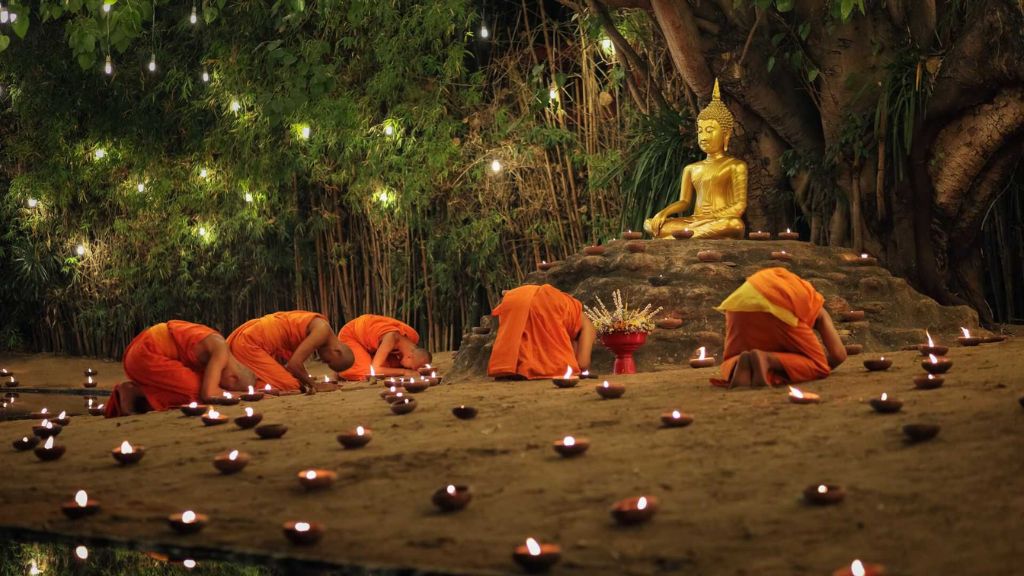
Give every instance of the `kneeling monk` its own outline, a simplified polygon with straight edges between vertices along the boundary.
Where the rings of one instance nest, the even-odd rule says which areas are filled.
[[[526,285],[507,291],[501,302],[491,313],[500,320],[488,367],[488,375],[497,378],[514,378],[537,379],[561,377],[569,366],[576,373],[589,369],[592,347],[596,337],[596,329],[584,313],[580,301],[550,285]]]
[[[339,340],[352,350],[355,360],[349,369],[339,374],[343,379],[358,381],[369,375],[371,366],[377,376],[408,376],[415,377],[419,375],[418,369],[431,361],[432,356],[426,349],[418,347],[419,335],[414,329],[402,322],[388,317],[368,314],[360,316],[345,324],[339,332]]]
[[[811,284],[785,269],[776,267],[762,270],[754,274],[716,309],[726,314],[726,338],[721,371],[724,380],[712,380],[713,384],[723,386],[772,386],[822,379],[846,359],[846,350],[824,306],[824,298]],[[815,334],[815,330],[821,334],[824,349]]]
[[[131,381],[116,385],[107,403],[105,417],[114,417],[152,410],[165,410],[171,407],[196,401],[208,401],[222,396],[224,390],[244,391],[255,382],[253,373],[233,357],[225,340],[218,332],[206,326],[178,320],[172,320],[151,327],[139,334],[128,346],[123,357],[124,371]]]
[[[337,339],[326,318],[321,314],[304,311],[289,311],[273,313],[247,322],[232,332],[227,341],[233,353],[243,363],[253,370],[260,381],[280,391],[294,391],[312,388],[313,383],[304,365],[305,360],[314,352],[336,372],[349,368],[353,361],[352,352]]]

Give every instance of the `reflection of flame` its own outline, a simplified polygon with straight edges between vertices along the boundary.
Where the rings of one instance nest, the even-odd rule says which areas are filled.
[[[705,359],[706,347],[703,346],[698,349],[699,354],[698,359],[702,360]]]
[[[882,401],[887,401],[888,398],[887,393],[882,392],[880,399]]]
[[[646,498],[647,497],[640,497],[637,502],[637,510],[644,510],[647,506],[648,502]]]
[[[54,445],[54,436],[49,436],[44,444],[44,448],[47,450],[53,449]]]
[[[365,431],[364,427],[360,426],[357,426],[356,431],[356,435],[359,436],[363,436],[365,435]]]
[[[677,410],[674,410],[672,413],[672,417],[673,419],[677,419],[681,418],[681,412]]]
[[[246,407],[244,410],[246,417],[252,417],[254,413],[254,409],[250,407]]]
[[[970,338],[970,333],[968,329],[964,327],[961,327],[962,332],[964,337],[966,338]]]
[[[926,334],[929,348],[934,346],[934,342],[928,330],[926,328]]]
[[[828,492],[828,489],[826,485],[819,485],[817,488],[817,492],[821,494],[824,494]]]
[[[295,528],[296,532],[305,532],[309,531],[311,527],[309,523],[303,522],[299,522],[295,524]]]
[[[528,551],[531,556],[539,556],[541,553],[541,547],[536,540],[532,538],[527,538],[526,544]]]
[[[789,392],[790,396],[797,398],[804,398],[804,394],[798,389],[792,386],[789,386]]]
[[[866,576],[866,571],[863,564],[860,560],[854,560],[851,564],[850,568],[852,576]]]
[[[446,488],[446,492],[451,495],[455,495],[456,493],[456,487],[453,485],[448,485]]]
[[[196,518],[195,512],[188,510],[183,513],[181,521],[186,524],[189,524],[195,522]]]
[[[932,364],[936,364],[938,361],[937,357],[933,354],[928,354],[930,361]]]
[[[229,453],[228,458],[229,460],[234,461],[238,458],[239,452],[238,450],[233,450]]]
[[[134,450],[130,443],[126,440],[121,443],[121,454],[130,454],[134,452]]]
[[[563,445],[567,447],[571,447],[575,445],[576,442],[573,436],[566,436],[563,440]]]
[[[312,470],[308,470],[305,474],[305,478],[310,480],[314,479],[318,476],[317,475],[316,471]]]
[[[563,376],[563,379],[570,379],[572,375],[572,370],[571,366],[567,365],[567,369]]]
[[[75,496],[75,501],[78,506],[83,508],[86,507],[88,500],[87,494],[85,490],[79,490]]]

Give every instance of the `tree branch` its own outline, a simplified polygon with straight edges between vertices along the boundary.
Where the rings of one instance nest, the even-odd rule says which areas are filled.
[[[709,99],[711,94],[713,78],[700,45],[700,34],[692,12],[687,2],[671,0],[650,0],[655,18],[665,37],[675,67],[685,81],[698,95]]]

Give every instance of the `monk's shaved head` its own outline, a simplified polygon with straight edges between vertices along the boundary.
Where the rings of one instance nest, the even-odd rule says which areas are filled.
[[[432,354],[424,348],[415,348],[412,353],[413,365],[414,363],[413,369],[421,367],[431,362],[432,362]]]
[[[343,372],[353,365],[355,360],[354,355],[349,347],[333,337],[327,344],[318,349],[318,354],[321,360],[329,365],[331,369],[337,372]]]

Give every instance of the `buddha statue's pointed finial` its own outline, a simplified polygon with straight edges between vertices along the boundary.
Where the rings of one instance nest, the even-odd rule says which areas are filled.
[[[698,116],[698,120],[716,120],[726,134],[730,134],[734,123],[734,119],[731,113],[721,100],[719,82],[717,78],[715,80],[711,102],[705,108],[701,110]]]

